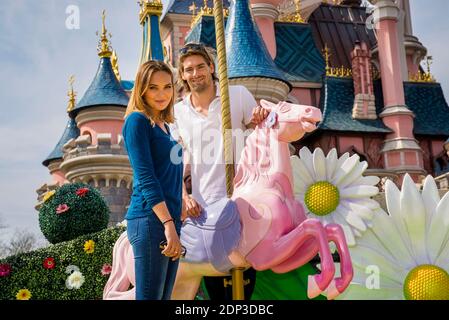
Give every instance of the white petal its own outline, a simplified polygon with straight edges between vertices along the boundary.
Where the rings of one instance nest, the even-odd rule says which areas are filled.
[[[404,300],[403,293],[403,288],[394,288],[368,289],[365,284],[362,285],[350,285],[342,294],[337,297],[337,300]]]
[[[446,248],[449,236],[449,193],[446,193],[441,200],[438,205],[432,220],[430,224],[428,236],[427,238],[429,257],[432,262],[438,259],[444,249]]]
[[[354,182],[354,184],[363,185],[371,185],[375,186],[380,182],[380,178],[377,176],[363,176]]]
[[[379,277],[379,288],[402,288],[403,286],[402,279],[394,278],[396,279],[390,279],[384,275],[382,273],[380,269],[366,267],[357,265],[353,265],[354,272],[354,276],[352,280],[352,283],[363,285],[371,284],[373,283],[369,281],[371,276],[378,273]],[[370,287],[372,286],[367,286]]]
[[[340,210],[336,210],[332,215],[332,217],[333,221],[341,226],[345,234],[346,241],[348,246],[351,247],[356,245],[355,237],[351,227],[348,224],[344,217],[344,213],[343,209],[341,213]]]
[[[367,208],[373,211],[374,210],[376,210],[380,208],[380,204],[376,201],[372,199],[353,199],[351,202]]]
[[[313,165],[315,172],[317,182],[318,181],[322,181],[326,180],[326,163],[324,154],[321,148],[317,148],[314,150],[313,157]]]
[[[362,232],[361,232],[357,229],[355,228],[353,228],[351,229],[355,237],[358,238],[362,237]]]
[[[403,241],[399,234],[396,226],[392,217],[388,215],[381,209],[379,209],[374,212],[372,231],[376,238],[382,245],[388,253],[396,259],[396,260],[401,262],[401,266],[405,268],[410,268],[415,263],[409,248]]]
[[[442,251],[434,263],[438,266],[444,269],[449,273],[449,245],[446,245],[446,246]]]
[[[400,201],[401,205],[401,215],[408,232],[412,246],[412,250],[419,262],[423,263],[427,262],[430,263],[427,257],[426,240],[426,216],[424,204],[422,200],[422,197],[415,184],[409,175],[407,173],[404,178]]]
[[[362,218],[367,220],[371,220],[373,217],[373,211],[369,207],[361,205],[355,201],[343,200],[339,203],[343,206],[349,211],[355,212],[358,215]],[[367,199],[370,200],[372,199]]]
[[[306,147],[304,147],[300,149],[299,154],[300,158],[305,166],[309,172],[314,182],[317,181],[316,178],[313,166],[313,159],[312,154],[308,148]]]
[[[363,232],[367,229],[365,224],[358,214],[353,211],[347,211],[347,215],[345,217],[346,221],[352,226]]]
[[[332,148],[326,157],[326,169],[327,181],[331,181],[335,172],[336,166],[337,168],[338,157],[337,152],[335,148]]]
[[[405,224],[401,217],[400,196],[400,192],[395,184],[391,180],[387,180],[385,184],[385,194],[388,213],[390,214],[398,231],[400,236],[407,248],[411,248],[411,244]]]
[[[350,158],[350,154],[347,152],[342,155],[341,156],[338,160],[337,164],[337,168],[340,168],[346,160]]]
[[[403,270],[391,256],[388,252],[384,251],[377,251],[370,247],[371,243],[368,246],[361,242],[361,239],[358,239],[357,246],[350,249],[351,258],[353,263],[365,267],[372,266],[378,268],[382,274],[390,279],[397,279],[406,278]],[[371,233],[368,230],[362,238],[364,238],[366,234]]]
[[[314,180],[312,178],[311,174],[307,169],[301,160],[296,156],[292,156],[290,159],[291,164],[293,173],[295,189],[295,191],[297,186],[303,185],[303,188],[308,188],[306,187],[312,184],[313,184]]]
[[[358,185],[354,182],[359,179],[368,167],[368,163],[365,161],[358,163],[349,174],[344,177],[339,184],[339,186],[344,187],[348,186],[349,185]]]
[[[353,199],[364,198],[368,198],[374,196],[378,193],[378,188],[373,186],[366,186],[362,185],[360,186],[352,186],[342,189],[340,189],[340,194],[341,198],[349,198]]]
[[[423,186],[422,196],[426,211],[427,216],[426,221],[426,228],[428,228],[432,217],[440,200],[440,198],[437,186],[432,176],[428,175],[424,181]]]
[[[335,175],[332,181],[333,184],[338,184],[348,175],[349,175],[352,170],[356,167],[359,162],[359,156],[355,154],[346,160],[342,164],[340,167],[338,167]]]

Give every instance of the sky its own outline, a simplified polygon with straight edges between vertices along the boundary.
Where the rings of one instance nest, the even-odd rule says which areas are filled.
[[[25,0],[1,0],[0,5],[0,74],[2,79],[0,89],[0,220],[9,227],[1,230],[0,239],[7,240],[17,230],[28,230],[39,238],[43,238],[38,225],[38,213],[34,208],[37,201],[37,189],[47,182],[51,181],[48,169],[41,164],[59,140],[68,119],[66,111],[67,104],[68,79],[71,74],[75,75],[74,87],[79,101],[95,75],[99,60],[96,49],[98,38],[95,32],[101,30],[101,11],[106,8],[106,24],[108,31],[112,34],[111,45],[117,52],[122,79],[133,79],[138,66],[141,43],[141,27],[138,21],[139,7],[136,0],[43,0],[39,1]],[[445,96],[449,98],[449,20],[446,15],[449,11],[449,0],[411,0],[411,5],[414,33],[427,48],[434,59],[432,70],[435,77],[442,84]],[[79,29],[73,18],[73,7],[79,10]]]

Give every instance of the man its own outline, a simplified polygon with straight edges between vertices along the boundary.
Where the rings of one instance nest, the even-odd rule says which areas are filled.
[[[186,96],[174,106],[174,112],[176,123],[175,129],[184,147],[184,153],[185,173],[190,171],[192,193],[190,196],[184,185],[183,192],[183,202],[187,215],[197,218],[201,213],[202,207],[207,206],[227,196],[226,189],[226,179],[223,147],[220,91],[218,80],[215,74],[215,66],[212,54],[201,44],[189,43],[179,51],[178,72],[178,81],[183,87]],[[236,134],[242,140],[247,129],[253,129],[268,116],[268,111],[257,105],[256,100],[244,86],[229,86],[232,129]],[[212,287],[223,288],[224,284],[222,277],[212,277],[204,279],[212,300],[214,299]],[[250,276],[250,286],[244,291],[247,299],[254,288],[255,272],[252,268],[245,272],[245,276]],[[241,151],[235,148],[238,143],[243,147],[242,141],[236,141],[233,138],[234,164],[237,164]],[[231,289],[225,291],[221,290],[222,294],[215,295],[216,299],[230,298]]]

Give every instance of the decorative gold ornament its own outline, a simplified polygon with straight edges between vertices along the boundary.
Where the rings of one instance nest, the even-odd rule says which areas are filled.
[[[189,12],[190,10],[192,12],[192,16],[191,27],[198,23],[199,20],[204,16],[213,16],[213,7],[209,7],[208,5],[208,1],[207,0],[203,0],[203,5],[198,12],[196,11],[198,8],[195,3],[196,2],[192,2],[192,4],[189,8]],[[225,9],[224,7],[223,12],[224,17],[226,17],[229,15],[229,11],[226,7]]]
[[[115,50],[113,50],[111,58],[111,62],[114,73],[119,81],[121,81],[121,77],[119,72],[118,59],[117,55]]]
[[[71,112],[75,107],[76,103],[76,93],[73,88],[73,84],[75,80],[74,74],[69,77],[69,81],[70,89],[68,93],[69,100],[67,108],[67,112]]]
[[[140,9],[139,14],[140,24],[144,24],[146,19],[150,16],[153,15],[161,16],[162,15],[163,7],[161,0],[141,0],[137,3],[139,3]]]
[[[332,55],[326,43],[325,46],[323,50],[323,55],[325,59],[326,66],[325,71],[326,69],[326,76],[330,77],[347,78],[351,78],[352,76],[352,70],[351,68],[347,68],[343,66],[339,67],[331,67],[330,64],[330,58]]]
[[[97,48],[98,52],[98,55],[102,58],[107,57],[111,57],[112,53],[108,38],[107,30],[105,24],[106,12],[104,9],[102,12],[102,31],[100,40],[99,44]],[[111,33],[110,35],[109,33],[109,37],[112,37]],[[98,31],[97,34],[98,36]]]
[[[288,13],[279,17],[278,21],[282,22],[299,23],[304,23],[306,22],[303,18],[301,14],[301,0],[294,0],[295,7],[295,11],[292,13]]]
[[[409,73],[409,81],[414,82],[433,83],[437,82],[436,81],[434,77],[431,73],[430,65],[434,62],[432,56],[427,56],[426,58],[427,72],[422,72],[419,70],[417,74],[412,75],[414,74]]]

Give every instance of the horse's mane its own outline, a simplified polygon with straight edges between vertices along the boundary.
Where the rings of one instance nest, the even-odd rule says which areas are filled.
[[[266,174],[270,170],[272,163],[270,148],[271,150],[270,128],[257,127],[248,137],[239,162],[234,180],[234,187],[237,188],[247,184],[257,182],[261,174]]]

